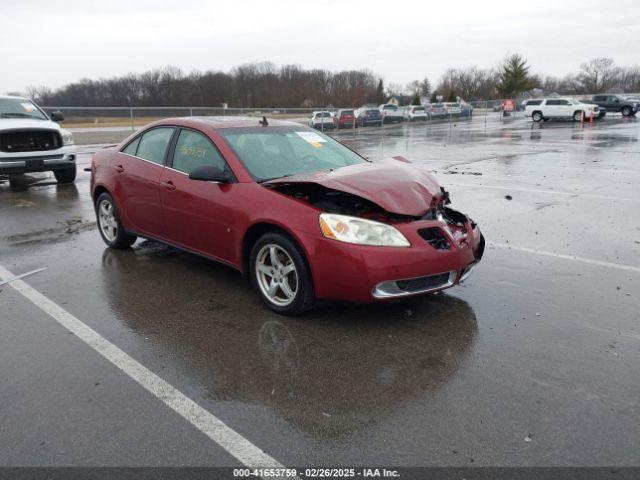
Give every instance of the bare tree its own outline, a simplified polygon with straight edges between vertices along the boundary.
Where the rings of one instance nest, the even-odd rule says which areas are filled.
[[[584,93],[601,93],[606,92],[611,89],[616,85],[619,71],[611,58],[603,57],[599,57],[581,65],[581,70],[578,75],[577,79]]]

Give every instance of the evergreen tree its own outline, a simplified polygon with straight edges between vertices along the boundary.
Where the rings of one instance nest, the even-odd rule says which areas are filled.
[[[429,80],[425,77],[423,81],[420,84],[420,94],[425,97],[428,97],[432,92],[432,88]]]
[[[518,54],[513,54],[506,59],[500,69],[499,74],[500,81],[496,87],[497,90],[503,98],[514,98],[524,92],[536,87],[536,82],[534,82],[529,73],[530,68],[524,58]]]
[[[378,104],[382,104],[385,103],[385,97],[383,80],[381,79],[380,78],[376,91],[376,99]]]
[[[412,97],[411,104],[412,105],[421,105],[420,95],[417,93]]]

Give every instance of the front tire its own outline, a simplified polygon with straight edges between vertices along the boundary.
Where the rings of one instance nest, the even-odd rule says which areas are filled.
[[[122,225],[113,199],[106,191],[99,196],[95,204],[98,229],[103,240],[110,248],[121,249],[128,248],[135,242],[137,237],[126,232]]]
[[[575,111],[573,117],[574,122],[580,122],[584,120],[584,113],[581,111]]]
[[[628,106],[624,106],[621,110],[622,115],[625,117],[631,116],[632,114],[632,109]]]
[[[55,177],[58,183],[65,184],[69,184],[75,182],[77,171],[75,163],[71,168],[66,168],[61,170],[57,170],[53,171]]]
[[[543,116],[541,112],[537,111],[532,113],[532,120],[537,123],[543,120]]]
[[[293,316],[301,314],[314,306],[315,298],[311,274],[301,250],[288,236],[278,232],[271,232],[265,234],[256,242],[251,251],[249,263],[251,280],[252,284],[266,306],[274,312],[284,315]]]

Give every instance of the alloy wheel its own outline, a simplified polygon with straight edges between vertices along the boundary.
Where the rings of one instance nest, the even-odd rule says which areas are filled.
[[[298,290],[298,276],[296,267],[291,257],[281,246],[272,243],[263,246],[256,257],[255,264],[255,273],[259,287],[264,296],[273,304],[282,307],[288,306],[295,300]]]
[[[105,199],[100,202],[98,209],[98,216],[99,226],[105,238],[110,242],[115,242],[118,232],[118,225],[113,204],[109,200]]]

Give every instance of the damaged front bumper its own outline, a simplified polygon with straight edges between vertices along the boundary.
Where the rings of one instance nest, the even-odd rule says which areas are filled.
[[[306,244],[313,247],[310,257],[316,297],[357,302],[367,302],[385,300],[439,291],[455,285],[466,279],[483,256],[485,242],[478,226],[465,217],[464,226],[453,232],[444,221],[436,220],[422,220],[393,225],[412,243],[410,247],[403,248],[366,246],[347,244],[324,238],[306,239]],[[432,235],[436,230],[441,236]]]

